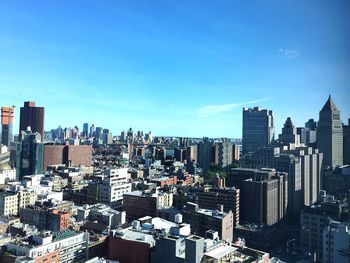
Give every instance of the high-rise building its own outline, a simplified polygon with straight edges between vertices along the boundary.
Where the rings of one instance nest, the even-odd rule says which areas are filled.
[[[278,173],[273,169],[261,169],[260,171],[256,171],[254,177],[243,181],[243,186],[244,202],[242,205],[245,207],[243,217],[246,222],[259,224],[272,225],[278,222],[284,218],[287,212],[288,194],[288,185],[287,174],[283,173]]]
[[[90,135],[89,133],[90,137],[94,137],[95,135],[95,126],[93,123],[90,127]]]
[[[340,116],[340,112],[337,108],[332,99],[330,95],[327,101],[319,113],[319,119],[317,131],[317,145],[319,150],[323,153],[324,157],[323,164],[327,166],[333,166],[331,167],[339,166],[343,165],[343,129],[341,120]]]
[[[233,150],[232,151],[233,144],[226,139],[228,138],[225,138],[221,141],[223,142],[219,142],[215,143],[214,149],[215,151],[214,156],[214,160],[215,164],[219,165],[220,168],[225,168],[230,165],[232,164],[233,160],[232,156]]]
[[[42,140],[43,140],[44,134],[44,114],[45,110],[44,107],[37,107],[35,106],[35,102],[27,101],[28,102],[24,102],[24,107],[20,107],[20,122],[19,133],[21,133],[21,131],[26,131],[28,126],[30,126],[33,133],[34,132],[38,132],[40,135]]]
[[[89,135],[89,127],[88,123],[84,123],[83,126],[83,135],[84,137],[88,137]]]
[[[9,147],[11,142],[13,141],[13,124],[14,112],[15,108],[13,107],[1,107],[1,123],[2,127],[1,132],[1,143]]]
[[[288,117],[282,129],[282,134],[279,135],[279,142],[285,145],[293,144],[295,146],[299,146],[300,144],[300,137],[297,133],[295,126],[294,126],[290,117]]]
[[[199,165],[202,169],[205,174],[206,174],[209,169],[211,164],[214,159],[213,144],[212,140],[209,140],[206,136],[197,146],[197,153],[198,163]]]
[[[19,142],[17,143],[16,160],[16,174],[17,180],[22,180],[23,176],[28,175],[39,174],[44,172],[43,162],[44,150],[44,145],[41,141],[41,137],[38,132],[32,133],[29,127],[26,131],[21,131],[19,138]]]
[[[350,118],[348,119],[348,123],[347,125],[343,125],[343,149],[344,153],[343,154],[343,159],[344,157],[343,163],[347,165],[350,165]]]
[[[269,145],[273,141],[274,137],[274,119],[272,110],[262,109],[258,107],[252,108],[243,108],[243,155],[250,152],[254,152],[258,148],[265,147]]]
[[[305,144],[308,145],[316,143],[317,124],[317,122],[313,120],[315,119],[309,119],[305,124]]]

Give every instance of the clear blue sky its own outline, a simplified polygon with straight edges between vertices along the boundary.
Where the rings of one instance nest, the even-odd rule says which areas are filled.
[[[109,128],[115,134],[129,127],[136,129],[151,130],[157,135],[228,137],[241,137],[242,107],[262,106],[273,110],[276,118],[276,134],[280,133],[283,122],[289,115],[298,127],[310,118],[318,119],[318,113],[330,93],[341,112],[343,121],[350,117],[350,1],[330,1],[326,0],[308,1],[225,1],[191,0],[107,1],[103,0],[87,1],[68,0],[46,1],[15,1],[5,0],[0,2],[0,105],[22,105],[24,100],[32,100],[46,108],[45,130],[59,126],[70,127],[77,125],[81,128],[83,122]],[[16,114],[16,133],[19,120],[19,108]]]

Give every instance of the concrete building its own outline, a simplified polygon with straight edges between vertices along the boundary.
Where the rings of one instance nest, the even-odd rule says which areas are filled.
[[[322,204],[313,205],[313,206],[305,208],[301,213],[300,228],[300,233],[301,237],[300,241],[302,249],[307,253],[311,253],[316,258],[316,262],[329,262],[323,258],[323,252],[325,248],[323,245],[324,244],[323,235],[323,230],[331,224],[332,220],[340,220],[341,214],[341,207],[339,202],[334,201],[330,200]]]
[[[243,154],[249,153],[254,151],[259,148],[268,146],[272,142],[274,138],[274,119],[272,110],[262,109],[258,107],[252,108],[243,108],[243,137],[242,135],[243,143]]]
[[[206,174],[211,165],[214,160],[213,141],[206,137],[202,139],[202,141],[198,143],[197,148],[197,153],[198,163],[199,165],[202,169],[204,174]]]
[[[247,179],[243,181],[243,187],[242,192],[244,196],[244,204],[243,202],[244,210],[243,219],[245,222],[268,225],[272,225],[278,222],[284,218],[287,212],[288,196],[288,185],[287,174],[283,173],[278,173],[273,169],[262,169],[256,171],[253,178]]]
[[[196,145],[191,145],[187,147],[186,156],[186,158],[188,162],[190,161],[194,161],[196,164],[198,161],[198,151],[197,147],[199,147],[195,144]]]
[[[326,226],[323,230],[323,262],[336,263],[349,263],[350,247],[350,227],[348,224],[342,223],[336,221],[332,221],[330,225]]]
[[[57,262],[64,263],[75,262],[82,263],[87,261],[88,257],[88,248],[89,234],[85,232],[79,232],[72,230],[64,230],[56,233],[44,232],[38,235],[32,236],[24,239],[9,243],[6,246],[6,252],[15,256],[22,257],[24,258],[18,258],[19,262]]]
[[[240,161],[240,167],[247,168],[253,168],[257,169],[266,167],[275,169],[279,172],[283,172],[288,173],[288,210],[293,213],[297,213],[305,205],[309,205],[313,203],[317,200],[317,196],[321,188],[321,170],[323,159],[323,154],[316,149],[312,149],[311,147],[296,147],[295,150],[285,150],[279,147],[269,147],[265,148],[261,148],[252,154],[247,154],[243,156]]]
[[[284,124],[283,128],[282,129],[282,134],[279,135],[278,139],[279,143],[283,144],[284,145],[288,145],[292,144],[295,148],[296,147],[300,146],[300,137],[297,133],[295,126],[294,126],[290,117],[288,117]]]
[[[317,137],[317,122],[313,119],[309,119],[305,124],[305,142],[303,142],[307,145],[311,145],[316,143]]]
[[[348,123],[347,125],[343,124],[343,150],[344,152],[343,159],[344,157],[343,162],[345,165],[350,165],[350,118],[348,119]]]
[[[191,224],[191,233],[204,237],[206,236],[206,232],[209,230],[217,231],[220,239],[228,242],[232,242],[233,238],[233,215],[232,211],[224,212],[222,205],[215,210],[205,209],[200,209],[198,205],[194,203],[187,202],[182,212],[184,216],[184,222],[187,222]]]
[[[104,177],[102,181],[100,195],[100,202],[106,204],[111,205],[115,205],[121,203],[124,194],[131,192],[131,184],[130,180],[131,178],[129,173],[128,175],[128,168],[118,168],[116,169],[106,169],[104,172]]]
[[[232,164],[233,160],[232,154],[233,152],[233,144],[230,142],[229,142],[227,138],[222,139],[222,142],[216,142],[214,148],[214,163],[218,165],[221,168],[225,168],[230,165]]]
[[[85,205],[77,208],[77,221],[87,221],[85,220],[93,221],[97,221],[98,223],[106,225],[111,227],[112,228],[116,228],[126,223],[126,215],[125,211],[117,211],[104,204],[95,204],[93,205]]]
[[[61,231],[68,228],[70,224],[70,220],[71,214],[68,212],[64,212],[57,209],[52,209],[32,206],[30,207],[22,208],[19,213],[21,222],[27,224],[36,226],[40,230]]]
[[[7,145],[5,146],[10,147],[11,142],[13,142],[13,123],[15,107],[1,107],[1,142],[0,144]]]
[[[317,131],[317,146],[321,153],[322,152],[324,156],[323,165],[328,166],[334,167],[343,165],[343,131],[342,122],[340,116],[340,112],[337,108],[332,99],[330,95],[327,101],[319,113],[319,119]]]
[[[218,204],[223,206],[223,211],[227,212],[232,211],[233,215],[233,225],[234,227],[238,225],[240,220],[240,189],[232,187],[233,188],[226,187],[228,188],[215,188],[210,190],[206,190],[197,194],[197,202],[200,207],[206,209],[210,209],[214,210],[218,208]]]
[[[9,164],[5,163],[0,163],[0,184],[7,184],[7,182],[12,181],[14,181],[16,178],[16,169],[12,168],[11,167]]]
[[[24,106],[20,108],[20,120],[19,133],[20,135],[22,131],[26,131],[28,126],[30,127],[33,132],[33,133],[38,132],[39,133],[41,137],[40,136],[41,141],[44,137],[44,115],[45,111],[44,107],[36,107],[36,106],[35,102],[34,102],[26,101],[28,102],[24,102]]]
[[[41,137],[39,133],[33,133],[29,127],[26,131],[21,131],[19,138],[19,142],[17,143],[16,160],[16,174],[17,180],[21,181],[24,175],[40,174],[44,171],[43,167],[44,145],[41,141]]]
[[[18,214],[18,194],[13,192],[1,191],[0,192],[0,216],[6,216],[4,217],[13,216],[17,216]]]

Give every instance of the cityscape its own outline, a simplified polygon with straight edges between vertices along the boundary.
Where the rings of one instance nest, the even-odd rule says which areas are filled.
[[[0,137],[0,263],[68,263],[72,262],[103,263],[278,263],[350,263],[350,129],[349,54],[350,38],[349,23],[350,5],[345,1],[303,3],[267,1],[248,4],[241,1],[223,1],[219,3],[188,1],[167,2],[158,0],[151,3],[114,3],[110,1],[82,3],[57,2],[7,3],[0,10],[0,99],[1,118]]]

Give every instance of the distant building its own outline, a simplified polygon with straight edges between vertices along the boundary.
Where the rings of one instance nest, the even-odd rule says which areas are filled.
[[[8,148],[10,145],[12,141],[13,143],[13,126],[14,112],[15,108],[13,107],[1,107],[1,144],[6,145]]]
[[[19,138],[19,142],[17,143],[16,160],[16,172],[17,180],[22,180],[23,176],[27,175],[40,174],[44,172],[43,162],[44,152],[44,145],[41,141],[40,133],[34,132],[33,134],[29,127],[26,131],[21,131]]]
[[[123,199],[123,195],[131,191],[131,184],[130,180],[131,178],[129,173],[128,175],[128,168],[120,168],[116,169],[106,169],[104,172],[104,177],[102,181],[100,193],[100,202],[106,204],[111,205],[115,205],[120,204]]]
[[[218,165],[221,168],[225,168],[230,165],[232,164],[233,160],[232,154],[233,152],[233,144],[230,142],[225,138],[222,142],[219,142],[215,143],[214,150],[214,163]]]
[[[350,165],[350,118],[348,119],[348,123],[347,125],[343,124],[343,145],[344,157],[343,155],[344,160],[344,164],[349,165]]]
[[[201,168],[202,168],[204,174],[205,173],[206,174],[210,167],[214,159],[213,142],[206,137],[202,139],[202,141],[198,143],[197,148],[197,153],[198,163]]]
[[[317,131],[317,146],[321,153],[322,152],[324,156],[323,165],[332,167],[339,166],[343,165],[343,129],[341,120],[340,116],[340,112],[337,108],[332,99],[330,95],[327,101],[319,113],[319,119]]]
[[[242,136],[243,144],[243,154],[249,153],[254,151],[259,148],[268,146],[272,142],[274,138],[274,119],[272,110],[262,109],[258,107],[252,108],[243,108],[243,138]]]
[[[88,123],[84,123],[83,126],[83,137],[89,137],[89,124]]]
[[[21,133],[21,131],[26,131],[28,126],[32,128],[31,129],[34,133],[37,132],[41,135],[41,140],[43,140],[44,136],[44,118],[45,108],[43,107],[36,107],[36,106],[35,102],[27,101],[28,102],[24,102],[24,106],[20,108],[20,122],[19,133]]]
[[[44,171],[47,171],[48,166],[53,165],[61,165],[61,164],[69,166],[83,166],[88,167],[92,166],[92,145],[56,145],[44,144]]]
[[[297,133],[295,126],[294,126],[290,117],[288,117],[284,124],[284,126],[282,129],[282,134],[279,135],[278,141],[284,145],[289,145],[291,144],[295,146],[299,146],[300,144],[300,137]]]
[[[305,124],[305,144],[308,145],[316,143],[317,137],[317,122],[313,119],[309,119]]]

